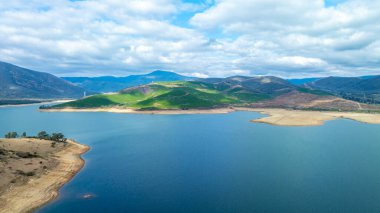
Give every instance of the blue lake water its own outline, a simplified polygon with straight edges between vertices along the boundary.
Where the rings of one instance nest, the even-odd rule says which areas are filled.
[[[49,212],[380,212],[380,125],[370,125],[348,120],[335,120],[318,127],[283,127],[252,123],[248,120],[263,116],[253,112],[239,112],[215,115],[145,115],[102,113],[43,113],[37,111],[37,106],[0,108],[0,133],[15,131],[35,134],[39,131],[62,132],[70,138],[91,146],[91,150],[84,155],[86,165],[77,176],[61,189],[59,198],[36,212],[42,213]],[[90,199],[81,199],[83,194],[92,194],[96,197]]]

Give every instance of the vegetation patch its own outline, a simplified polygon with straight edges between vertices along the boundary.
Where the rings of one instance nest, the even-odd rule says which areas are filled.
[[[328,92],[316,89],[311,89],[300,87],[301,88],[296,89],[300,92],[312,94],[322,96],[329,96],[334,95]]]
[[[269,83],[258,80],[254,81],[248,81],[243,83],[230,80],[224,82],[214,83],[192,81],[160,82],[124,89],[118,93],[110,94],[104,94],[94,95],[86,98],[49,107],[44,106],[43,108],[53,109],[72,108],[80,109],[103,108],[115,107],[118,108],[127,108],[146,111],[150,110],[191,109],[200,109],[217,108],[233,106],[240,106],[275,98],[284,93],[296,90],[302,93],[308,93],[320,96],[329,95],[331,94],[321,91],[295,87],[278,79],[272,79]]]

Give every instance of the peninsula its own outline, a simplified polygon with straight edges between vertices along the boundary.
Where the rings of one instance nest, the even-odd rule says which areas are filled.
[[[59,189],[75,175],[84,166],[84,161],[80,156],[87,151],[89,147],[78,143],[72,140],[63,140],[50,138],[46,140],[37,138],[13,138],[18,134],[12,133],[8,133],[6,138],[0,138],[0,213],[17,212],[29,212],[43,205],[57,197]]]
[[[94,95],[74,101],[53,105],[39,107],[43,111],[66,112],[104,112],[150,114],[204,114],[227,113],[239,110],[254,111],[269,115],[265,118],[254,120],[254,122],[263,122],[276,125],[297,126],[322,125],[324,121],[341,118],[345,118],[370,123],[380,123],[380,106],[376,104],[368,104],[345,99],[323,91],[296,86],[280,78],[274,77],[247,77],[238,76],[222,79],[206,79],[195,81],[158,82],[124,89],[116,93]]]

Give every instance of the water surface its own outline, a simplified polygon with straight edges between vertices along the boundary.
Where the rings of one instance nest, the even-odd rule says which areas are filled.
[[[248,122],[248,120],[262,116],[254,112],[237,112],[228,114],[202,115],[149,115],[98,113],[43,113],[37,111],[37,106],[0,108],[0,133],[15,131],[35,134],[39,131],[62,132],[71,138],[90,146],[91,150],[85,155],[86,165],[76,177],[61,189],[59,198],[38,211],[42,213],[49,212],[291,212],[380,212],[380,125],[371,125],[348,120],[339,120],[327,122],[325,126],[313,127],[282,127]],[[96,196],[91,199],[82,199],[83,194],[92,194]]]

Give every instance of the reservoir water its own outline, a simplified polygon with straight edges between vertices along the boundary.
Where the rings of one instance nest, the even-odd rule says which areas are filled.
[[[206,212],[380,212],[380,125],[365,124],[349,120],[336,120],[317,127],[282,127],[248,122],[254,118],[263,116],[253,112],[238,112],[227,114],[201,115],[148,115],[101,113],[56,113],[38,112],[37,106],[0,107],[0,134],[10,131],[26,132],[31,135],[43,130],[50,132],[62,132],[67,136],[90,146],[91,150],[83,156],[87,163],[79,174],[60,190],[60,197],[36,212],[42,213],[51,212]],[[85,194],[93,195],[92,199],[82,199]]]

